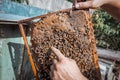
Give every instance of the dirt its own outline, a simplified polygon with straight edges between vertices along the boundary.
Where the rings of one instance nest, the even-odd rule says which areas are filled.
[[[96,50],[96,46],[94,36],[94,32],[91,20],[91,18],[88,12],[86,11],[80,10],[76,10],[78,11],[69,11],[59,12],[49,15],[46,16],[42,18],[37,22],[35,22],[32,24],[31,25],[31,35],[32,51],[39,74],[39,76],[40,80],[49,80],[50,78],[49,74],[50,70],[50,67],[52,63],[52,60],[56,58],[56,56],[51,52],[50,47],[53,46],[60,50],[65,56],[75,60],[76,61],[79,68],[83,75],[87,77],[90,80],[101,80],[100,76],[100,72],[98,63],[98,59]]]

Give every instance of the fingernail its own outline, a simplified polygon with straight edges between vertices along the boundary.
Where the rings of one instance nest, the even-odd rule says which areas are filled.
[[[51,46],[51,50],[52,49],[55,47]]]
[[[76,8],[78,9],[79,8],[79,4],[76,4],[75,7]]]
[[[52,46],[51,46],[51,50],[54,50],[55,52],[56,48]]]

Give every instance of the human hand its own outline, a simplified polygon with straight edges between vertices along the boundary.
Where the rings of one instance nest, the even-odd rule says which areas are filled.
[[[73,5],[75,9],[83,9],[92,8],[92,9],[100,7],[105,4],[108,4],[112,2],[114,0],[85,0],[87,1],[83,0],[74,0],[74,1]],[[84,2],[83,3],[83,1],[84,1]]]
[[[51,69],[50,76],[52,80],[87,80],[81,73],[76,63],[73,59],[70,59],[66,57],[57,49],[53,47],[51,47],[51,49],[55,54],[56,55],[58,60],[54,60],[53,62],[53,66],[52,64]]]

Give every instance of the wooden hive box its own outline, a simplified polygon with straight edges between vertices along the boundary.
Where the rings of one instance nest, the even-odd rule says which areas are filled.
[[[50,51],[50,47],[53,46],[57,48],[67,57],[74,59],[79,67],[79,68],[83,75],[87,77],[90,80],[101,80],[101,77],[98,62],[98,56],[97,56],[95,40],[94,36],[94,32],[90,15],[88,12],[89,11],[79,10],[70,12],[72,11],[70,10],[66,10],[64,11],[60,11],[50,14],[47,15],[43,17],[38,21],[33,23],[31,29],[31,36],[32,50],[33,56],[39,72],[40,78],[40,80],[49,80],[50,78],[49,74],[50,68],[51,63],[52,65],[52,60],[56,58],[56,56]]]

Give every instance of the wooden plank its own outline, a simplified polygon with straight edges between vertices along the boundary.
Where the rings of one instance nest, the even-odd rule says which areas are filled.
[[[98,56],[98,57],[110,60],[115,61],[116,60],[120,60],[120,51],[108,50],[100,48],[97,48]]]

